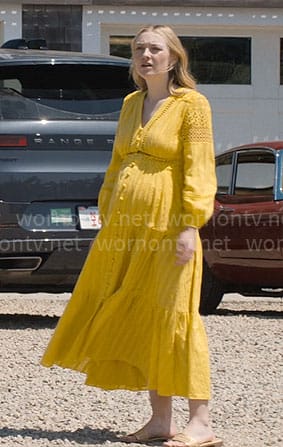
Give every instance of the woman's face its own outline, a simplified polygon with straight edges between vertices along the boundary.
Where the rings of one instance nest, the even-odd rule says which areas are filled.
[[[146,80],[150,77],[155,76],[167,76],[173,62],[173,59],[170,54],[170,51],[164,38],[155,32],[149,31],[145,31],[136,38],[133,51],[133,62],[136,70],[139,75]]]

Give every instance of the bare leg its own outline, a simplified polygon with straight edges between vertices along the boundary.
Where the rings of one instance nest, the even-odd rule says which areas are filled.
[[[172,415],[172,397],[159,396],[155,391],[149,391],[152,410],[152,416],[148,423],[135,433],[123,437],[122,440],[126,442],[133,442],[157,437],[158,438],[168,439],[172,437],[176,434],[176,427],[173,420]]]
[[[210,424],[209,419],[208,401],[204,400],[189,400],[190,419],[187,427],[183,431],[184,434],[200,443],[213,440],[215,437]],[[184,447],[184,443],[177,441],[169,440],[164,443],[164,446],[173,447]]]
[[[150,423],[154,427],[159,428],[160,432],[168,437],[172,437],[176,432],[176,427],[172,415],[172,397],[159,396],[155,391],[150,391],[150,398],[152,409],[152,417]]]

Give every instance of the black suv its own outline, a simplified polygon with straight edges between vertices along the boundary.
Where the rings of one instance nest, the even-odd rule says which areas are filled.
[[[100,227],[97,200],[105,171],[110,159],[115,131],[123,97],[133,89],[129,74],[129,61],[118,57],[89,55],[81,53],[27,50],[16,50],[0,49],[0,287],[0,291],[18,291],[22,292],[41,291],[70,291],[73,287],[88,251],[89,244]]]
[[[28,39],[24,38],[19,38],[15,39],[9,40],[2,44],[1,48],[18,49],[36,49],[47,50],[47,43],[45,39],[39,38]]]

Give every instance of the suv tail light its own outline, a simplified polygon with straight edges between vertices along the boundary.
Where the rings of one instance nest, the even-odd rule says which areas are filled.
[[[28,145],[27,138],[28,137],[24,136],[18,135],[20,136],[14,135],[0,135],[0,147],[25,147]]]

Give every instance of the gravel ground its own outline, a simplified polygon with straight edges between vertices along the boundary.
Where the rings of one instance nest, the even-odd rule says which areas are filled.
[[[125,446],[115,437],[123,432],[130,432],[140,427],[151,414],[146,392],[135,393],[120,391],[105,392],[95,388],[84,386],[84,375],[55,367],[49,369],[39,366],[39,360],[69,297],[68,294],[55,295],[41,294],[34,295],[0,294],[1,364],[0,368],[1,410],[0,445],[11,447],[16,446],[65,446]],[[208,333],[210,345],[213,391],[211,406],[212,423],[217,435],[223,437],[225,447],[258,447],[271,446],[278,447],[282,445],[282,432],[280,421],[282,413],[282,359],[281,355],[282,299],[244,299],[238,295],[226,295],[218,311],[213,315],[203,317]],[[175,398],[174,409],[178,425],[184,426],[187,416],[187,405],[185,399]]]

